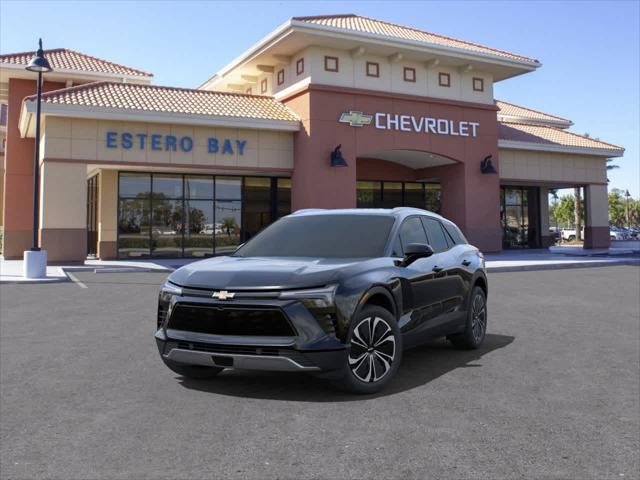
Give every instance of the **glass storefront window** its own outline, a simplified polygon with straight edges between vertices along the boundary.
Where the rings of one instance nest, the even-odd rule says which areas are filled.
[[[382,203],[382,208],[392,208],[400,206],[403,206],[403,182],[383,182]]]
[[[244,182],[243,201],[244,209],[243,213],[242,236],[243,241],[247,241],[266,226],[271,223],[272,211],[271,197],[272,193],[271,186],[271,178],[265,177],[245,177]]]
[[[537,224],[539,220],[539,215],[536,204],[538,198],[536,189],[532,187],[501,187],[500,197],[501,203],[500,208],[501,220],[503,232],[503,248],[534,248],[539,245]]]
[[[441,190],[439,184],[431,184],[419,182],[398,182],[376,181],[357,181],[357,208],[391,208],[403,206],[407,206],[424,209],[439,213],[441,206]]]
[[[380,208],[381,202],[381,182],[359,181],[357,183],[357,204],[358,208]]]
[[[284,178],[277,178],[277,206],[276,219],[288,215],[291,211],[291,180]]]
[[[150,255],[150,198],[140,198],[121,198],[119,202],[118,235],[118,248],[119,256],[124,257],[141,257]]]
[[[241,227],[241,219],[242,201],[223,201],[217,200],[215,204],[216,232],[215,233],[215,249],[217,255],[228,255],[234,252],[237,247],[243,242],[240,241]]]
[[[242,234],[244,229],[253,234],[279,217],[290,213],[291,197],[291,180],[266,177],[234,177],[202,175],[147,174],[122,172],[119,176],[118,223],[118,254],[120,258],[151,256],[174,257],[201,257],[230,254],[244,241]],[[247,224],[243,226],[243,210],[247,211]]]
[[[213,177],[203,176],[186,176],[184,183],[185,193],[185,198],[213,200],[214,198],[214,182]]]
[[[184,256],[191,257],[204,257],[214,255],[214,235],[216,230],[214,216],[214,204],[213,200],[197,200],[185,199],[185,213],[184,252]],[[211,183],[213,186],[213,180],[211,179]]]

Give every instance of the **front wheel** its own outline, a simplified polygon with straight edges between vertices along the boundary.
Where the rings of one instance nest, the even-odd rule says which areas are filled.
[[[392,314],[386,309],[375,306],[365,306],[359,314],[353,319],[348,334],[347,341],[351,348],[342,372],[342,377],[334,382],[338,387],[353,393],[368,394],[377,392],[386,386],[396,374],[402,358],[402,339],[400,330]]]
[[[178,374],[185,377],[195,379],[206,379],[211,378],[219,374],[224,369],[217,367],[211,367],[195,365],[190,365],[179,363],[163,358],[164,363],[169,369]]]
[[[471,293],[467,315],[467,319],[465,329],[462,333],[450,336],[449,339],[455,347],[466,349],[476,349],[480,347],[485,338],[487,325],[487,315],[486,296],[482,288],[475,286]]]

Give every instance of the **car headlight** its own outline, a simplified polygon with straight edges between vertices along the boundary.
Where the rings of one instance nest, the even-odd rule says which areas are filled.
[[[297,290],[283,291],[279,293],[279,299],[284,300],[299,300],[306,306],[310,308],[329,308],[334,306],[335,292],[337,288],[337,285],[330,285],[325,287],[319,288]]]
[[[171,303],[172,296],[182,296],[182,288],[167,281],[161,288],[159,294],[157,318],[157,327],[158,329],[162,327],[170,313]]]
[[[167,281],[161,288],[160,293],[160,301],[167,302],[171,301],[172,296],[181,296],[183,292],[181,287],[171,283],[172,282]]]

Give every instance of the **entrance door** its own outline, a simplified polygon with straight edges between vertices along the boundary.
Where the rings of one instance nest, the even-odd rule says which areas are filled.
[[[98,175],[95,175],[87,180],[87,250],[87,256],[97,256],[98,232],[98,221],[97,217],[98,213]]]
[[[539,189],[535,187],[506,186],[501,188],[501,222],[503,230],[503,248],[538,248],[540,244],[540,232]]]

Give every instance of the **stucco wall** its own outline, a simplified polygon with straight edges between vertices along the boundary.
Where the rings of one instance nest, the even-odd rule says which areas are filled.
[[[210,128],[127,122],[117,122],[57,117],[48,117],[45,122],[43,159],[63,159],[93,161],[101,163],[115,163],[151,165],[200,166],[231,168],[264,168],[287,169],[293,168],[293,133],[229,128]],[[194,140],[191,152],[158,150],[152,150],[148,136],[143,149],[135,142],[132,148],[126,149],[121,147],[107,148],[107,132],[116,132],[119,138],[122,133],[172,135],[178,137],[189,136]],[[208,150],[208,138],[217,138],[221,144],[226,139],[230,139],[233,146],[233,154],[219,152],[211,154]],[[236,146],[236,141],[246,141],[242,156]]]
[[[584,155],[505,149],[500,149],[500,178],[508,180],[538,181],[562,183],[567,182],[579,184],[598,183],[606,183],[606,158]]]
[[[293,85],[307,81],[313,84],[336,86],[405,94],[489,104],[493,104],[493,79],[491,74],[478,71],[462,71],[456,68],[439,65],[428,67],[426,63],[408,59],[402,59],[395,61],[389,57],[369,54],[354,55],[349,51],[311,46],[292,56],[290,64],[283,66],[277,66],[273,74],[275,83],[278,69],[285,68],[285,81],[283,85],[276,85],[270,92],[277,93]],[[338,57],[339,72],[325,71],[325,56]],[[376,62],[379,66],[379,77],[367,76],[367,62]],[[414,68],[416,72],[416,82],[404,81],[404,67]],[[450,87],[439,86],[439,72],[450,74]],[[484,88],[482,92],[474,91],[472,80],[475,76],[484,80]],[[300,58],[304,59],[304,73],[297,75],[296,70],[296,63]]]

